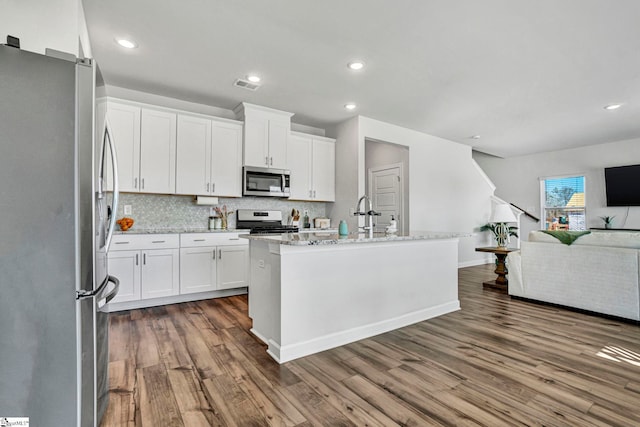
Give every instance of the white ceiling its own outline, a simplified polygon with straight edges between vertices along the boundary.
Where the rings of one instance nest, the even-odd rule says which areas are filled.
[[[244,101],[295,113],[294,122],[324,128],[358,114],[473,146],[477,150],[504,157],[640,137],[640,0],[191,0],[169,1],[147,0],[82,0],[94,54],[108,84],[229,109]],[[233,86],[233,81],[254,72],[263,77],[262,87],[254,93]],[[140,46],[129,52],[115,44],[114,37],[131,36]],[[346,63],[356,58],[364,60],[367,68],[357,73],[346,68]],[[603,110],[604,105],[623,102],[623,107],[614,111]],[[359,107],[350,113],[342,107],[352,100]],[[479,140],[469,139],[473,135],[482,135]]]

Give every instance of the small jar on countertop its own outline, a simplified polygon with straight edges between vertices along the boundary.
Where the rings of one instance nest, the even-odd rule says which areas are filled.
[[[345,220],[341,220],[339,224],[339,235],[344,236],[348,235],[348,228],[347,224]]]

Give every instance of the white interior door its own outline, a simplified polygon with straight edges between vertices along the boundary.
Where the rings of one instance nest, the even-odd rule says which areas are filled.
[[[397,226],[398,232],[404,232],[402,205],[402,163],[373,167],[368,170],[369,178],[369,192],[372,202],[373,209],[383,214],[376,218],[376,227],[379,231],[382,230],[390,224],[392,214],[397,222]]]

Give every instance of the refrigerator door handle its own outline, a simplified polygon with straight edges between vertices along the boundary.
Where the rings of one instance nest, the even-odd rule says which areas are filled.
[[[105,251],[108,252],[115,228],[117,211],[119,200],[119,187],[117,163],[117,159],[115,147],[112,138],[113,133],[110,126],[108,118],[106,118],[105,121],[104,140],[108,142],[112,160],[113,182],[112,216],[110,216],[108,229],[105,244]]]
[[[115,285],[113,289],[103,297],[104,301],[104,304],[106,304],[113,300],[117,294],[118,293],[120,284],[119,279],[113,276],[108,276],[108,277],[107,281],[112,283]],[[101,298],[100,303],[102,300]]]

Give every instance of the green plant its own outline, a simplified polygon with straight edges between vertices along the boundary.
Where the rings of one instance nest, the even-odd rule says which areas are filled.
[[[614,216],[601,216],[600,218],[603,220],[606,225],[611,225],[613,220],[616,217]]]
[[[480,231],[491,231],[496,238],[498,237],[498,233],[497,229],[498,223],[488,223],[480,227]],[[514,226],[509,226],[508,229],[508,235],[510,236],[519,237],[517,231],[518,231],[518,227]]]

